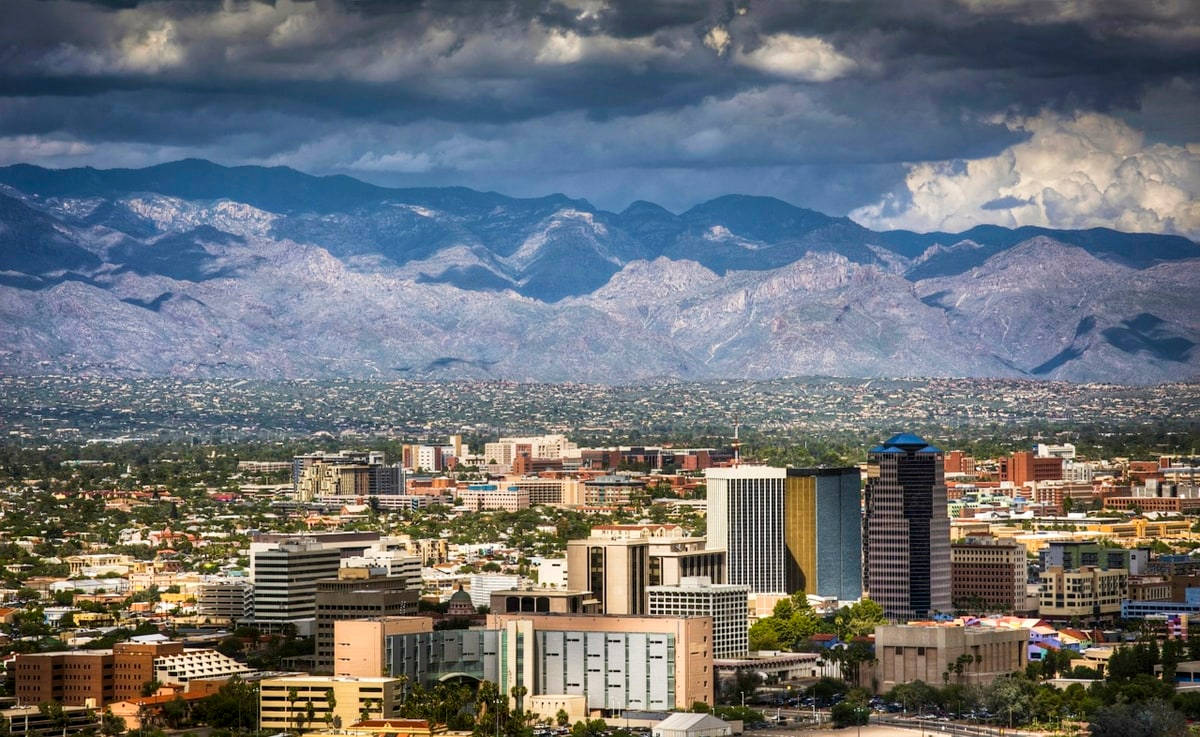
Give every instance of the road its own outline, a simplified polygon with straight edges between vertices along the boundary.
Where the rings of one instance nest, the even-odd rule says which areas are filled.
[[[868,737],[885,737],[892,734],[923,735],[930,737],[1046,737],[1045,733],[969,724],[963,724],[927,719],[908,718],[889,715],[872,714],[869,725],[862,728],[861,733]],[[820,737],[826,735],[836,735],[840,737],[858,736],[853,729],[834,730],[827,728],[815,727],[810,723],[774,727],[746,732],[746,737]],[[819,711],[824,725],[829,725],[829,716],[827,712],[822,715]],[[811,716],[811,711],[800,712],[799,716]]]

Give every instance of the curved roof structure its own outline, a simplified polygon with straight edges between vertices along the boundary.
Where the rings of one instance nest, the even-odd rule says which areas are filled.
[[[898,447],[906,449],[913,448],[923,448],[929,444],[918,436],[910,433],[901,433],[893,436],[883,443],[884,446]]]

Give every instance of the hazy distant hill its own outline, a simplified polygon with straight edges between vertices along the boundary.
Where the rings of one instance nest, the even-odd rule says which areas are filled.
[[[962,233],[873,232],[849,221],[758,196],[725,195],[677,215],[646,201],[615,214],[560,195],[523,200],[461,188],[388,189],[344,177],[313,177],[285,168],[225,167],[191,159],[138,170],[49,170],[23,165],[0,168],[0,372],[88,371],[93,373],[258,376],[414,376],[617,381],[664,375],[687,377],[769,377],[795,374],[1021,376],[1087,381],[1154,382],[1200,376],[1200,302],[1193,294],[1200,277],[1200,245],[1176,236],[981,226]]]

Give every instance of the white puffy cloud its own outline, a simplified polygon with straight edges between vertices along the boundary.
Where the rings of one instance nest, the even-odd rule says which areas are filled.
[[[777,76],[813,82],[825,82],[844,76],[856,67],[856,62],[838,51],[832,44],[820,38],[793,35],[788,32],[763,36],[760,45],[751,51],[739,50],[735,57],[737,63]]]
[[[47,137],[35,135],[0,136],[0,165],[15,163],[82,156],[93,152],[93,147],[83,142],[56,137]]]
[[[184,49],[179,45],[174,22],[164,20],[159,24],[124,37],[119,45],[121,66],[134,72],[152,73],[179,65],[184,59]]]
[[[708,30],[703,39],[704,45],[716,52],[718,56],[724,55],[731,42],[731,37],[729,32],[724,26],[718,25]]]
[[[878,202],[853,211],[850,217],[872,228],[959,231],[984,222],[1012,227],[1030,225],[1060,228],[1111,227],[1127,231],[1177,233],[1193,238],[1200,237],[1200,143],[1173,145],[1146,142],[1144,135],[1119,119],[1099,113],[1081,113],[1071,117],[1045,112],[1035,117],[1004,120],[1010,130],[1027,133],[1029,137],[993,156],[963,161],[929,162],[911,165],[905,181],[906,196],[888,195]]]

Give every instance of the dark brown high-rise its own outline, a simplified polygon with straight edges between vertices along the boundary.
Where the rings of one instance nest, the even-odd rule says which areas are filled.
[[[950,530],[942,451],[913,434],[899,434],[868,451],[868,478],[864,494],[865,510],[863,525],[864,585],[872,599],[881,605],[889,618],[895,620],[920,619],[951,610]]]

